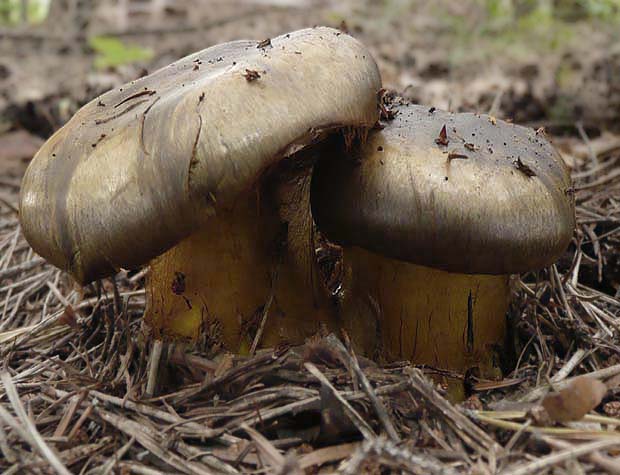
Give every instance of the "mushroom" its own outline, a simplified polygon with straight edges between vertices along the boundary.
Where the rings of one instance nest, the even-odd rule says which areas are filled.
[[[506,314],[510,295],[509,274],[539,269],[556,261],[569,244],[574,226],[574,202],[569,173],[561,158],[541,132],[497,120],[490,116],[467,113],[456,114],[402,103],[394,108],[397,116],[382,129],[371,132],[367,141],[351,154],[340,149],[318,162],[313,172],[311,193],[312,213],[319,229],[329,240],[343,246],[344,272],[340,310],[345,325],[364,352],[379,354],[388,360],[407,359],[445,369],[462,370],[477,366],[483,375],[497,374],[499,351],[506,335]]]
[[[186,57],[147,76],[99,96],[77,112],[73,118],[47,141],[30,164],[23,180],[20,201],[20,218],[25,235],[34,250],[83,284],[124,269],[150,263],[146,316],[157,336],[197,337],[202,329],[215,327],[227,349],[244,351],[252,340],[243,328],[257,328],[269,311],[269,325],[264,328],[263,344],[275,344],[281,339],[297,341],[317,330],[322,322],[330,326],[329,318],[310,288],[313,271],[304,253],[309,248],[309,171],[313,155],[302,150],[334,132],[346,130],[348,134],[374,125],[378,118],[376,95],[381,86],[377,66],[367,49],[355,39],[334,29],[320,27],[293,32],[267,41],[238,41],[214,46]],[[295,224],[297,234],[287,233],[287,224]]]

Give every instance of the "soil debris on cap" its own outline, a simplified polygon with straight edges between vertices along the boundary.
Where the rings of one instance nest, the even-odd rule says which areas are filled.
[[[447,136],[447,132],[446,125],[444,124],[441,129],[438,137],[435,141],[436,144],[443,146],[447,146],[449,143],[448,137]]]
[[[536,173],[529,166],[522,162],[521,158],[517,158],[514,162],[516,168],[522,173],[528,177],[532,177],[536,176]]]
[[[448,160],[459,159],[467,159],[470,158],[466,155],[458,152],[452,151],[448,153]]]
[[[464,145],[464,147],[471,151],[475,151],[479,150],[479,147],[476,147],[473,143],[467,142]]]
[[[252,82],[260,78],[261,78],[261,76],[259,72],[255,70],[249,69],[245,69],[245,73],[243,75],[245,78],[247,82]]]
[[[267,47],[272,47],[271,39],[270,38],[266,38],[266,39],[261,41],[257,44],[257,48],[259,49],[263,49]]]
[[[386,89],[382,88],[378,92],[377,94],[380,112],[380,120],[390,121],[396,117],[397,112],[389,106],[393,94],[389,93]]]

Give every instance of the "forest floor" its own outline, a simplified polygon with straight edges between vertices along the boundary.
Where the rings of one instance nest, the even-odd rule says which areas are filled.
[[[92,27],[88,37],[119,38],[124,42],[121,53],[93,41],[77,45],[54,29],[3,31],[0,37],[0,416],[0,468],[4,473],[193,474],[218,473],[474,473],[479,474],[620,473],[620,129],[620,30],[593,17],[589,21],[557,20],[535,14],[524,15],[517,26],[481,7],[481,2],[416,1],[352,2],[310,1],[306,2],[218,2],[217,7],[173,12],[160,24],[118,32],[105,16]],[[155,344],[144,335],[141,320],[144,309],[144,272],[123,273],[98,285],[79,290],[68,277],[35,255],[19,230],[17,203],[21,176],[36,149],[83,104],[101,92],[211,44],[241,38],[265,39],[295,29],[319,24],[345,28],[368,45],[376,57],[386,86],[417,102],[440,108],[485,112],[536,128],[543,126],[573,172],[578,224],[571,246],[556,266],[516,278],[509,318],[517,361],[500,380],[483,380],[470,375],[450,374],[468,384],[467,400],[455,404],[429,377],[437,371],[405,362],[387,365],[363,364],[333,335],[318,337],[302,347],[260,350],[255,356],[212,355],[202,347]],[[591,393],[596,384],[577,377],[586,375],[605,384],[601,402],[579,422],[556,422],[540,409],[549,390],[561,391],[560,405]],[[146,394],[152,351],[164,351],[158,394]],[[138,59],[126,61],[128,45],[136,45]]]

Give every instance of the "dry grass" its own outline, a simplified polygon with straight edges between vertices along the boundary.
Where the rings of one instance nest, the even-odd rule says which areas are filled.
[[[578,225],[573,245],[562,261],[552,268],[517,279],[512,318],[516,351],[510,372],[503,381],[481,381],[467,374],[472,396],[462,405],[452,404],[426,376],[434,370],[416,368],[407,363],[379,367],[353,354],[334,335],[314,340],[303,347],[260,350],[254,358],[210,354],[208,341],[191,348],[169,345],[152,345],[140,324],[144,306],[143,273],[126,274],[83,290],[73,287],[68,278],[33,254],[20,232],[16,212],[18,182],[3,178],[0,189],[0,469],[8,474],[37,473],[141,474],[274,473],[411,473],[418,474],[487,473],[536,474],[551,470],[561,473],[620,473],[620,418],[617,378],[620,373],[619,329],[620,301],[614,294],[619,281],[620,237],[620,142],[612,136],[594,142],[564,141],[567,159],[574,167]],[[551,385],[560,389],[577,374],[588,374],[607,382],[609,388],[604,404],[578,424],[542,425],[532,409]],[[160,366],[151,362],[153,348],[162,353]],[[148,397],[147,387],[158,388],[157,397]]]

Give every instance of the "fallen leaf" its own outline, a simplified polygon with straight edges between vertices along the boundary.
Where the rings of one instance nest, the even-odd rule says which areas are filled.
[[[588,376],[582,376],[575,379],[569,386],[557,393],[548,394],[543,400],[542,405],[550,416],[552,420],[559,422],[574,421],[580,420],[600,403],[607,391],[607,386],[600,381]]]
[[[58,321],[59,324],[64,324],[69,326],[74,329],[78,329],[77,318],[76,313],[71,305],[67,305],[64,310]]]

